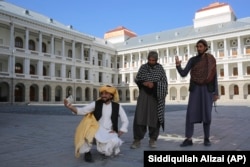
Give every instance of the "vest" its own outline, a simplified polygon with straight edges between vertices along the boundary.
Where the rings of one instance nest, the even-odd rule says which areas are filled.
[[[115,102],[111,102],[112,104],[112,110],[111,119],[114,132],[115,130],[118,134],[118,124],[119,108],[119,104]],[[101,100],[97,100],[95,103],[95,109],[93,113],[97,121],[101,118],[102,114],[103,101]]]
[[[205,55],[201,56],[197,56],[192,60],[194,60],[192,66],[190,74],[191,76],[191,80],[197,84],[200,85],[204,85],[214,81],[214,79],[216,72],[216,61],[213,55],[209,54],[210,53],[205,53]]]
[[[208,92],[214,92],[215,90],[215,85],[216,67],[216,61],[212,54],[206,53],[206,57],[197,56],[193,58],[191,73],[191,76],[189,90],[191,92],[194,90],[196,85],[206,85],[208,90]]]

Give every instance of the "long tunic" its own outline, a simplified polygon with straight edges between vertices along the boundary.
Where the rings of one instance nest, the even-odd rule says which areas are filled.
[[[117,133],[110,133],[110,131],[113,131],[112,126],[111,116],[112,112],[112,107],[111,103],[109,104],[103,104],[102,115],[98,122],[99,122],[99,128],[96,134],[95,133],[95,137],[97,144],[97,150],[101,153],[107,155],[105,156],[109,156],[113,154],[117,155],[120,151],[120,146],[122,145],[123,141],[118,137]],[[120,104],[119,112],[119,116],[121,120],[121,124],[120,131],[127,132],[129,123],[127,116],[124,110]],[[85,115],[89,113],[94,111],[95,107],[95,102],[93,102],[84,107],[77,107],[77,115]],[[80,153],[84,153],[89,151],[91,149],[91,145],[87,144],[84,144],[80,149]]]
[[[158,64],[154,65],[155,66],[150,66],[146,63],[141,66],[139,70],[135,79],[135,83],[136,83],[139,89],[139,95],[137,100],[137,104],[135,114],[134,122],[139,125],[145,125],[156,128],[158,124],[158,122],[160,123],[163,129],[164,129],[164,122],[165,102],[165,98],[168,92],[168,86],[167,77],[163,68],[162,65]],[[150,89],[151,88],[146,88],[143,84],[143,82],[149,81],[154,83],[154,88]]]
[[[209,123],[211,122],[211,114],[213,102],[213,95],[218,95],[218,86],[217,73],[215,76],[213,86],[214,84],[214,91],[212,92],[208,91],[208,88],[206,84],[204,85],[200,85],[193,83],[195,85],[192,85],[192,90],[190,91],[188,104],[187,109],[187,114],[186,116],[190,123],[202,123],[200,122]],[[182,77],[185,77],[188,73],[191,70],[194,59],[194,57],[188,61],[188,62],[185,68],[183,70],[180,65],[176,67],[179,73]],[[190,81],[190,85],[191,87],[191,82]]]
[[[158,103],[156,99],[153,95],[148,95],[145,91],[144,89],[140,89],[136,107],[135,116],[135,121],[138,125],[142,125],[156,128],[157,126],[158,121],[157,106]]]

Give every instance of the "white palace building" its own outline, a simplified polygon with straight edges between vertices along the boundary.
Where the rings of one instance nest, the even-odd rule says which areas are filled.
[[[99,94],[98,90],[100,86],[108,84],[118,87],[121,102],[131,103],[136,102],[139,92],[134,80],[138,70],[142,64],[147,62],[147,55],[149,51],[154,50],[159,53],[159,61],[165,69],[169,84],[166,102],[187,102],[189,94],[188,89],[190,76],[183,78],[177,73],[174,60],[175,55],[179,55],[183,68],[189,58],[196,55],[195,43],[202,38],[207,40],[209,44],[209,52],[213,54],[217,60],[217,68],[219,87],[220,101],[239,101],[250,102],[250,17],[244,18],[237,18],[230,5],[226,3],[215,2],[201,9],[198,9],[194,15],[193,24],[189,26],[138,36],[132,31],[122,26],[108,32],[104,34],[104,40],[75,30],[72,25],[66,26],[49,17],[21,7],[0,0],[0,104],[22,104],[38,103],[51,104],[62,103],[63,99],[71,94],[74,98],[74,103],[78,104],[90,102],[98,98]]]

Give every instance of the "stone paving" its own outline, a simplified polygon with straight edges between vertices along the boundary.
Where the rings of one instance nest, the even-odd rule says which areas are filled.
[[[95,163],[87,163],[81,158],[74,158],[74,131],[82,117],[73,115],[63,106],[41,106],[37,105],[23,106],[12,106],[4,105],[0,106],[0,167],[75,167],[86,166],[93,167],[106,166],[127,167],[131,166],[142,167],[144,166],[143,160],[144,150],[182,151],[203,150],[201,151],[230,150],[237,150],[250,151],[250,103],[233,105],[228,104],[217,105],[218,114],[214,110],[212,115],[211,136],[212,145],[208,147],[203,146],[203,131],[202,124],[195,124],[194,139],[193,137],[194,145],[190,147],[178,147],[184,138],[184,131],[186,104],[170,104],[166,106],[165,118],[166,122],[165,131],[161,130],[156,150],[148,148],[148,135],[142,140],[141,147],[137,149],[129,149],[133,140],[132,131],[133,115],[135,106],[132,104],[123,104],[128,116],[130,123],[129,132],[122,136],[124,143],[121,148],[121,153],[117,156],[103,159],[94,146],[92,150],[93,156]]]

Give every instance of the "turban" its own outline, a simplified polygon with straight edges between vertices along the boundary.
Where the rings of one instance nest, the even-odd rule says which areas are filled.
[[[104,92],[104,91],[109,93],[113,95],[113,98],[114,102],[118,102],[119,100],[119,96],[118,92],[116,88],[108,85],[104,86],[102,86],[99,90],[100,93]]]

